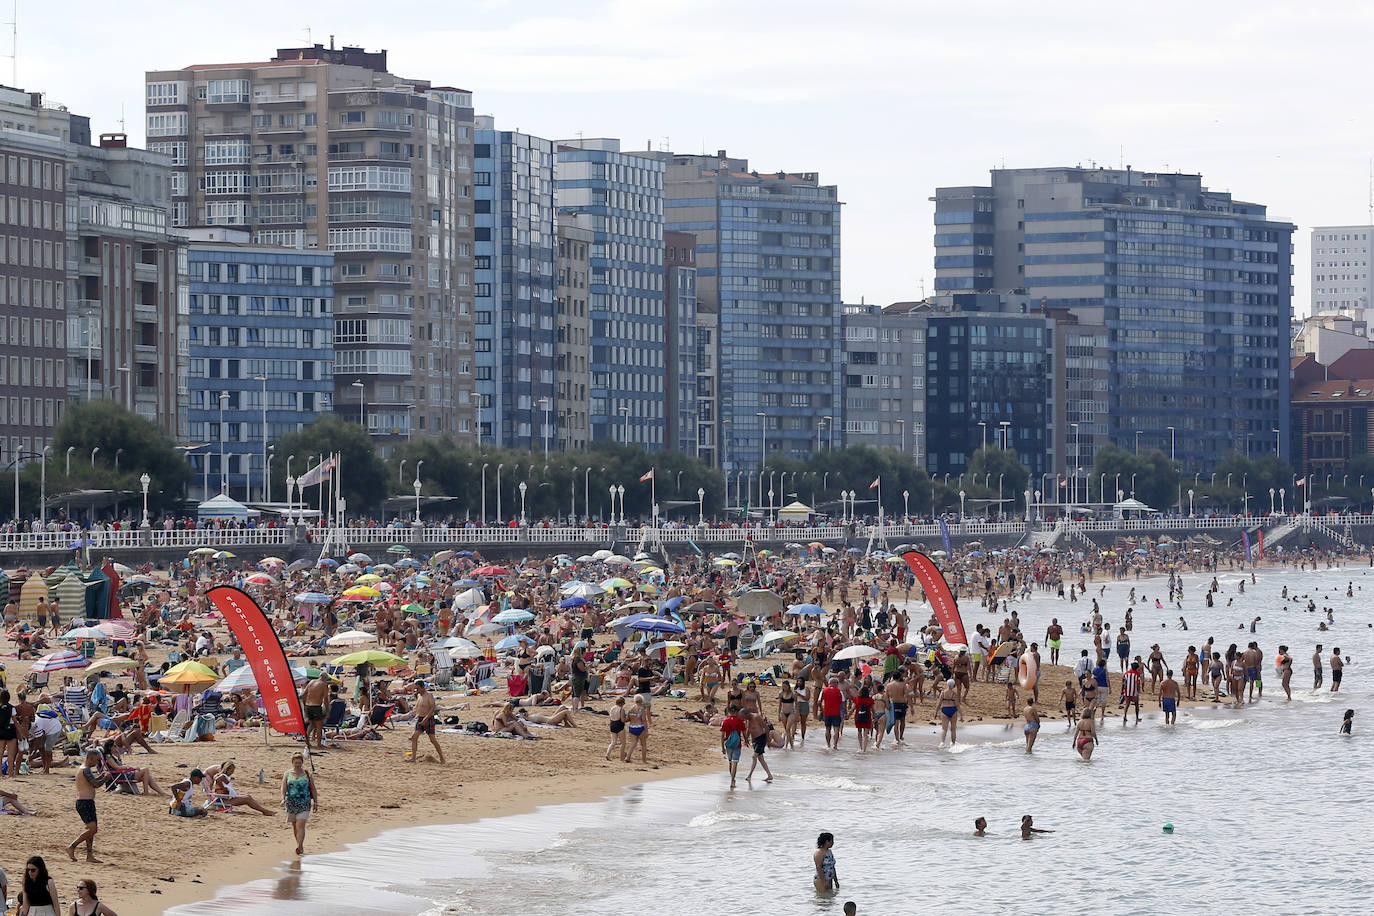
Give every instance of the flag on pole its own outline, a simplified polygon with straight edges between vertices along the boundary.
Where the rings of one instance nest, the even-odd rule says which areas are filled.
[[[1306,477],[1297,480],[1294,486],[1302,486],[1306,485]]]
[[[654,469],[651,469],[639,478],[639,482],[649,482],[655,479]]]
[[[316,465],[299,478],[298,485],[302,488],[319,484],[329,477],[333,469],[337,467],[338,459],[334,454],[324,458]]]
[[[872,482],[868,488],[869,490],[873,490],[878,488],[880,484],[881,478],[880,476]]]
[[[1067,479],[1059,481],[1059,487],[1062,488],[1066,488],[1067,484]]]

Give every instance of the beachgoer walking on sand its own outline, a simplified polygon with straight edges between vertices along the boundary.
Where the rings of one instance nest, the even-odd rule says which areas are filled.
[[[86,860],[91,863],[101,864],[100,860],[95,858],[93,852],[93,840],[98,830],[97,815],[95,801],[95,790],[105,784],[105,779],[98,771],[100,763],[100,752],[94,748],[86,750],[84,765],[78,772],[75,779],[77,792],[76,810],[84,826],[83,832],[67,846],[67,851],[72,861],[76,861],[76,848],[84,842],[86,849]]]
[[[610,760],[612,750],[617,751],[623,761],[625,755],[626,741],[625,720],[625,698],[623,696],[617,698],[608,713],[608,725],[611,738],[606,751],[605,759]]]
[[[417,679],[415,683],[417,696],[415,707],[415,723],[411,738],[411,750],[410,759],[412,763],[416,761],[418,754],[418,743],[421,735],[426,735],[438,755],[440,765],[446,762],[441,748],[437,740],[436,729],[435,700],[423,679]]]
[[[296,855],[303,854],[307,822],[311,813],[318,805],[318,796],[312,775],[304,768],[304,755],[300,752],[296,752],[292,754],[290,769],[284,774],[281,786],[282,805],[286,813],[286,818],[293,831],[296,842]]]
[[[834,836],[829,832],[823,832],[817,838],[817,848],[813,856],[813,860],[816,870],[813,882],[817,893],[829,893],[839,889],[840,885],[837,874],[835,858],[833,854]]]
[[[623,760],[627,762],[632,759],[636,746],[641,751],[641,762],[647,764],[647,752],[649,732],[652,722],[652,716],[650,708],[646,703],[643,695],[637,695],[634,699],[634,704],[626,713],[627,728],[629,733],[628,743]]]

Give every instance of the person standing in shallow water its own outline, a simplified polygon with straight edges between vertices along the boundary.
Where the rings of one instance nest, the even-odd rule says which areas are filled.
[[[817,848],[813,855],[813,860],[816,870],[813,882],[817,893],[829,893],[839,889],[839,882],[836,869],[835,858],[832,851],[834,840],[833,834],[829,832],[824,832],[818,835]]]

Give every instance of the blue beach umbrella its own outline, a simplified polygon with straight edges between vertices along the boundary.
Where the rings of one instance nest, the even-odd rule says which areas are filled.
[[[514,650],[522,644],[533,644],[534,640],[522,634],[507,637],[495,644],[494,648],[497,652]]]
[[[567,609],[585,606],[587,603],[585,599],[580,597],[571,597],[561,600],[558,605],[560,609]]]
[[[808,603],[794,605],[788,609],[787,613],[796,616],[823,616],[825,612],[823,608],[817,605]]]
[[[641,632],[680,634],[685,633],[685,627],[671,620],[649,616],[629,623],[629,629]]]

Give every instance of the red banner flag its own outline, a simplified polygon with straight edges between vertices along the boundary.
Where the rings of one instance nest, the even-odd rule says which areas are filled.
[[[909,550],[900,554],[915,575],[930,601],[933,613],[943,630],[945,641],[952,645],[969,645],[955,599],[941,572],[928,557],[919,551]]]
[[[1258,558],[1263,560],[1265,547],[1264,546],[1264,535],[1263,530],[1258,530]]]
[[[299,699],[295,689],[289,663],[279,640],[265,615],[252,598],[238,589],[228,586],[218,586],[208,591],[208,598],[219,612],[243,649],[245,659],[251,667],[271,726],[281,734],[303,734],[305,730],[304,719]]]

